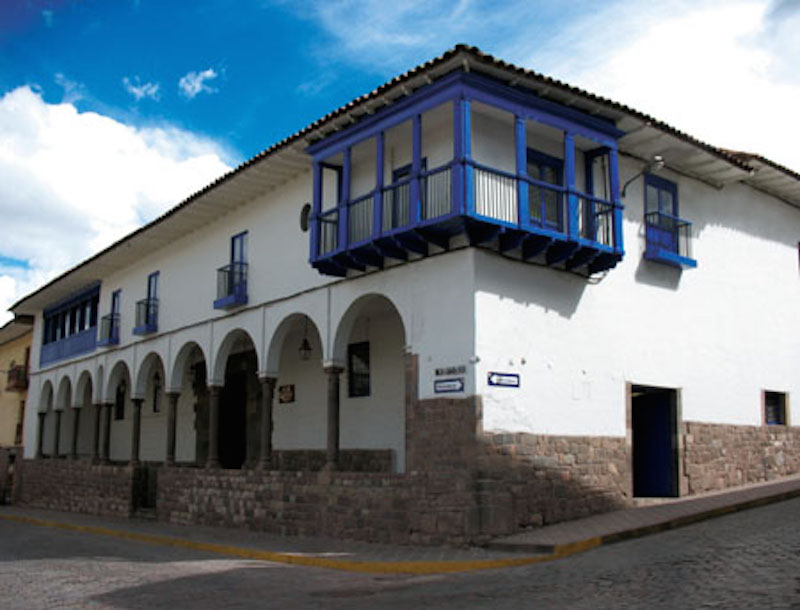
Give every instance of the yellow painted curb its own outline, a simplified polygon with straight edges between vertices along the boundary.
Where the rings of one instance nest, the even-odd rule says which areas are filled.
[[[196,541],[166,536],[125,531],[95,526],[80,525],[15,515],[0,515],[0,519],[39,526],[112,537],[151,544],[181,548],[249,559],[364,573],[394,574],[399,573],[420,575],[463,572],[516,567],[558,559],[602,545],[602,539],[598,537],[575,543],[557,546],[553,554],[499,559],[438,561],[362,561],[311,556],[260,550]]]

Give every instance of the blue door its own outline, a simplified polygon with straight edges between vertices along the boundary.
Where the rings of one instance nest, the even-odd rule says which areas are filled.
[[[668,389],[634,386],[632,402],[633,462],[633,485],[634,497],[678,497],[677,428],[677,408],[676,391]]]

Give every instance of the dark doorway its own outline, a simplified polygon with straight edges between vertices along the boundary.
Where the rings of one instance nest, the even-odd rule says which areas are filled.
[[[678,497],[677,390],[672,389],[633,385],[631,407],[633,447],[633,495],[639,497]]]
[[[255,376],[255,352],[249,352],[231,355],[227,361],[225,384],[220,395],[219,428],[219,457],[221,468],[238,469],[242,467],[247,457],[247,411],[249,378]]]

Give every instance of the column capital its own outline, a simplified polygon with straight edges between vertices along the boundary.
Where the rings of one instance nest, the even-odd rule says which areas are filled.
[[[346,368],[340,363],[331,361],[323,364],[323,370],[326,374],[331,375],[337,375],[342,373]]]

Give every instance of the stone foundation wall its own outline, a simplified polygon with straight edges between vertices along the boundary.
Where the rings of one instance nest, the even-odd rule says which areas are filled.
[[[162,468],[158,474],[158,518],[172,523],[239,527],[290,535],[325,536],[384,543],[419,544],[462,544],[475,541],[464,534],[469,528],[470,503],[474,495],[467,485],[454,485],[450,477],[435,478],[422,475],[398,475],[367,473],[291,472],[247,470],[212,470],[188,468]]]
[[[340,471],[351,472],[376,472],[391,473],[394,468],[394,452],[390,450],[342,449],[339,454]],[[273,455],[273,466],[274,470],[291,471],[321,471],[327,462],[326,450],[274,450]]]
[[[133,509],[133,485],[135,469],[125,466],[103,465],[93,464],[88,460],[41,459],[43,460],[24,460],[21,465],[22,480],[20,502],[35,507],[98,515],[129,516]]]
[[[800,428],[777,426],[741,426],[686,422],[682,456],[689,494],[695,494],[774,479],[783,476],[800,473]]]
[[[476,484],[481,515],[482,533],[495,535],[587,516],[593,514],[630,506],[630,468],[625,438],[607,437],[549,436],[524,433],[502,434],[483,434],[482,451],[477,463]]]

